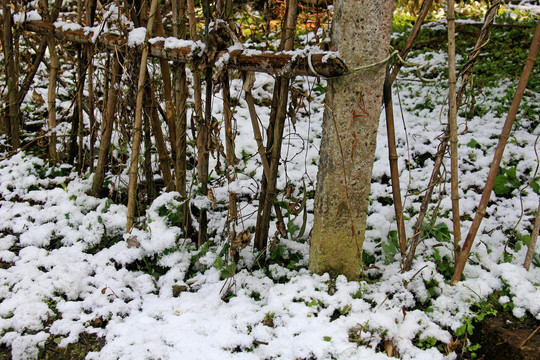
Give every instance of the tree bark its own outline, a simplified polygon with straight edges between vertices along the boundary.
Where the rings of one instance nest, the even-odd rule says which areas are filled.
[[[362,249],[364,238],[368,203],[377,132],[383,93],[383,84],[385,77],[385,63],[375,67],[355,72],[348,76],[329,80],[325,102],[326,106],[323,123],[323,134],[320,152],[320,161],[314,212],[315,217],[310,250],[310,269],[317,273],[343,274],[350,280],[357,280],[362,273]],[[378,62],[388,56],[388,46],[392,29],[392,18],[394,2],[389,0],[367,1],[343,0],[335,5],[335,18],[332,30],[331,50],[337,50],[349,68],[356,68]]]

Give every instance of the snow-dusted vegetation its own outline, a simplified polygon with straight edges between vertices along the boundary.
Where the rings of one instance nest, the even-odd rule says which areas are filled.
[[[478,320],[504,310],[514,316],[540,318],[540,257],[536,251],[530,271],[522,268],[539,202],[540,184],[537,178],[540,116],[539,69],[534,70],[505,153],[496,185],[461,281],[450,286],[454,268],[451,211],[449,158],[427,215],[411,270],[403,273],[392,200],[385,119],[381,116],[364,246],[364,273],[360,281],[349,281],[343,276],[315,275],[308,270],[309,234],[313,224],[313,209],[326,81],[315,77],[294,78],[279,170],[277,204],[284,210],[284,232],[271,222],[268,261],[261,265],[261,254],[249,242],[241,249],[238,264],[229,255],[228,201],[231,190],[237,195],[239,224],[235,232],[253,232],[256,222],[257,198],[263,170],[240,77],[231,76],[230,84],[235,131],[236,179],[228,183],[223,156],[216,151],[210,158],[209,197],[201,195],[194,183],[196,168],[188,169],[189,195],[192,211],[207,208],[209,241],[198,249],[182,228],[184,205],[179,193],[162,189],[141,213],[135,229],[126,234],[128,164],[116,164],[105,177],[109,197],[89,196],[93,175],[87,168],[81,176],[71,164],[49,165],[39,140],[12,154],[6,135],[0,133],[0,350],[15,359],[45,358],[45,348],[73,346],[90,334],[104,341],[80,356],[89,359],[389,359],[389,351],[401,359],[456,359],[458,355],[472,356],[470,337]],[[527,30],[499,29],[479,63],[473,84],[458,114],[461,224],[463,235],[470,228],[508,109],[532,39],[536,18],[524,6],[502,10],[500,24],[521,24]],[[421,37],[425,44],[412,50],[408,62],[428,65],[419,68],[420,75],[435,82],[422,82],[415,67],[405,67],[394,84],[393,97],[401,186],[407,235],[411,237],[447,117],[447,48],[435,43],[446,35],[445,20],[430,22]],[[25,122],[40,130],[27,133],[27,143],[46,129],[48,68],[42,64],[32,88],[23,102]],[[262,126],[267,126],[274,83],[273,76],[258,72],[252,91]],[[65,60],[56,103],[59,118],[71,112],[76,70]],[[222,92],[215,92],[211,109],[217,125],[216,138],[225,138]],[[112,158],[126,160],[130,151],[121,132],[123,124],[113,133]],[[58,151],[63,153],[72,127],[66,121],[57,126]],[[465,29],[457,68],[466,61],[469,30]],[[298,46],[309,46],[324,33],[299,35]],[[407,37],[408,26],[398,27],[392,39],[396,47]],[[521,45],[514,58],[497,45],[508,42]],[[245,42],[247,48],[258,49],[278,40],[273,37],[264,42]],[[104,77],[105,61],[96,57],[96,78]],[[193,134],[188,128],[189,156],[196,158]],[[193,118],[193,91],[188,99],[187,119]],[[157,175],[158,155],[152,151],[152,165]],[[158,72],[156,64],[149,64],[150,73]],[[124,105],[134,108],[125,94]],[[192,72],[188,70],[188,83],[193,83]],[[88,129],[90,120],[85,114],[84,123]],[[2,100],[8,89],[2,84]],[[141,40],[133,34],[134,44]]]

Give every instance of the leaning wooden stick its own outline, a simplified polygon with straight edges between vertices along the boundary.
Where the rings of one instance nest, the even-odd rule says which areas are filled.
[[[460,280],[470,252],[474,240],[484,216],[500,165],[505,146],[508,140],[522,98],[527,84],[534,66],[540,45],[540,21],[539,19],[525,66],[518,84],[513,100],[497,145],[484,190],[474,219],[459,256],[451,283],[454,284]]]
[[[401,196],[398,167],[398,158],[396,148],[395,129],[393,111],[393,107],[391,85],[389,70],[387,68],[387,72],[383,90],[387,129],[387,133],[389,153],[389,158],[392,189],[397,225],[398,236],[402,258],[404,258],[406,253],[407,241],[403,213],[403,208]]]
[[[539,204],[537,212],[535,219],[533,230],[531,234],[528,249],[524,263],[524,268],[529,271],[532,260],[535,249],[540,228],[540,201]]]
[[[406,260],[403,267],[403,271],[408,271],[412,264],[416,249],[421,240],[421,230],[426,213],[430,203],[434,188],[439,181],[440,174],[439,174],[448,145],[449,135],[449,124],[443,134],[437,151],[435,163],[432,172],[424,198],[421,204],[415,228],[415,232],[410,241],[409,249]],[[485,17],[483,26],[473,49],[469,54],[469,59],[462,69],[460,74],[462,78],[461,85],[456,97],[456,102],[458,108],[459,106],[469,78],[472,72],[472,69],[477,60],[481,50],[487,42],[488,37],[495,17],[502,1],[496,0],[487,12]]]
[[[459,208],[459,187],[458,176],[459,172],[458,153],[457,120],[456,78],[455,20],[454,0],[448,0],[447,16],[448,26],[448,58],[449,80],[449,92],[448,96],[449,102],[448,122],[449,126],[451,165],[451,197],[452,207],[454,242],[454,262],[456,262],[459,254],[459,245],[461,241],[460,215]]]
[[[131,160],[129,171],[128,202],[127,217],[127,233],[131,231],[134,225],[137,196],[137,180],[139,156],[142,134],[142,123],[143,117],[142,112],[143,108],[144,88],[146,81],[147,63],[149,48],[145,47],[142,53],[139,71],[135,113],[135,119],[133,131],[133,138]],[[158,3],[157,0],[152,0],[146,33],[147,40],[152,32]]]

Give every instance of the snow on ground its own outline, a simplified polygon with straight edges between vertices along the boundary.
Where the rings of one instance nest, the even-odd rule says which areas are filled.
[[[500,302],[512,303],[514,316],[529,314],[540,320],[540,267],[532,266],[530,273],[521,268],[527,247],[506,247],[509,232],[518,222],[522,211],[517,189],[508,197],[494,196],[472,250],[470,261],[465,270],[465,280],[451,287],[442,266],[452,258],[452,242],[433,235],[421,242],[411,271],[401,274],[398,255],[387,240],[389,232],[395,229],[393,206],[382,200],[391,196],[385,125],[381,116],[365,251],[374,266],[358,282],[312,274],[306,269],[308,249],[306,239],[313,222],[313,199],[307,200],[307,230],[298,240],[298,230],[282,241],[286,253],[302,255],[293,267],[271,264],[267,271],[250,269],[256,259],[250,246],[241,252],[243,268],[234,277],[223,279],[217,266],[223,245],[228,190],[239,194],[243,230],[254,226],[256,202],[251,202],[263,171],[256,154],[257,150],[239,80],[232,80],[231,91],[240,103],[234,108],[237,133],[236,156],[242,160],[237,167],[238,179],[229,185],[218,177],[211,181],[218,207],[209,209],[209,231],[215,244],[199,253],[189,241],[181,239],[181,230],[172,223],[170,215],[182,207],[176,193],[162,193],[147,210],[143,225],[131,234],[124,234],[127,207],[86,195],[92,178],[77,177],[70,166],[52,168],[30,154],[20,153],[0,163],[0,343],[11,347],[13,359],[35,358],[50,334],[63,346],[77,341],[82,331],[105,337],[105,347],[98,353],[90,353],[87,359],[330,359],[389,359],[382,351],[383,342],[391,340],[402,359],[455,359],[457,354],[420,345],[431,339],[438,344],[449,344],[466,317],[474,316],[471,304],[486,300],[495,290],[506,291]],[[433,162],[426,156],[435,152],[438,136],[446,126],[439,121],[446,92],[442,82],[422,84],[405,71],[394,95],[396,124],[403,120],[407,127],[398,126],[397,133],[401,187],[410,218],[405,222],[410,237],[421,199],[415,192],[426,187]],[[308,97],[300,97],[295,124],[287,123],[278,189],[294,183],[294,195],[299,197],[315,188],[324,94],[314,79],[297,78],[293,85]],[[515,88],[515,83],[503,80],[486,105],[488,114],[468,120],[468,130],[460,138],[461,214],[474,214],[504,118],[493,111],[508,87]],[[533,149],[538,129],[530,131],[517,127],[505,153],[505,167],[512,159],[522,183],[526,183],[537,164]],[[530,189],[522,200],[526,214],[515,230],[526,235],[539,199]],[[272,77],[258,74],[252,93],[259,103],[271,99]],[[451,205],[447,194],[441,201],[437,223],[452,229],[448,214]],[[213,115],[220,121],[224,110],[218,93],[213,102]],[[445,64],[444,53],[430,53],[430,68]],[[257,112],[264,126],[268,123],[269,109],[260,105]],[[411,57],[410,62],[425,62],[426,53]],[[472,221],[462,221],[462,231],[465,235]],[[302,214],[292,220],[300,228],[303,222]],[[526,97],[526,101],[539,103],[537,95]],[[151,271],[159,266],[163,270],[159,277]],[[127,241],[135,235],[138,247]],[[474,139],[480,146],[466,146]],[[428,158],[421,167],[417,161]]]

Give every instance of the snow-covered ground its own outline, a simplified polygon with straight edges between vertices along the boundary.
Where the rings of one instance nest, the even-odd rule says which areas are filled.
[[[242,250],[238,274],[223,279],[222,251],[226,238],[226,208],[229,190],[238,193],[241,222],[237,231],[251,229],[255,225],[256,189],[262,173],[240,79],[232,80],[231,91],[240,104],[234,108],[237,133],[236,154],[240,161],[237,180],[230,185],[215,173],[211,185],[217,201],[213,208],[205,198],[195,197],[193,201],[208,206],[212,245],[199,250],[181,236],[182,230],[171,222],[171,214],[181,208],[177,193],[162,193],[147,210],[141,227],[125,235],[126,207],[87,195],[92,178],[78,177],[70,166],[51,168],[42,160],[24,151],[0,162],[0,343],[11,348],[13,359],[36,358],[39,349],[51,335],[62,346],[77,341],[83,331],[105,337],[106,343],[99,353],[89,353],[89,359],[388,359],[383,345],[391,342],[402,359],[454,359],[453,334],[474,312],[470,305],[488,300],[488,296],[498,290],[498,300],[519,317],[529,314],[540,320],[540,267],[533,265],[528,273],[522,268],[527,246],[507,245],[512,228],[521,235],[528,235],[540,198],[529,187],[520,199],[518,188],[508,196],[493,196],[464,273],[465,280],[451,287],[447,270],[452,258],[449,184],[440,199],[438,217],[432,216],[438,228],[419,245],[412,270],[401,274],[399,252],[388,238],[396,228],[391,196],[385,122],[381,116],[365,245],[366,263],[370,266],[361,282],[315,275],[307,271],[308,251],[307,237],[313,221],[313,198],[306,200],[307,213],[291,217],[289,239],[279,240],[284,254],[265,270],[253,270],[256,258],[251,245]],[[395,117],[397,136],[402,193],[407,195],[405,202],[407,233],[411,237],[422,196],[416,193],[427,186],[433,162],[428,155],[435,153],[446,116],[444,77],[435,83],[420,83],[412,71],[404,71],[394,91]],[[318,84],[314,78],[297,78],[293,84],[300,96],[295,123],[287,122],[278,189],[294,184],[293,196],[300,199],[315,188],[325,83]],[[484,184],[504,118],[496,109],[509,89],[515,88],[516,81],[501,80],[498,88],[487,89],[483,105],[487,113],[468,120],[466,130],[459,138],[462,233],[466,235]],[[539,130],[522,119],[505,151],[503,168],[514,168],[522,185],[530,181],[538,164],[534,149]],[[259,73],[252,93],[260,103],[272,98],[273,78]],[[445,66],[444,52],[414,53],[410,62],[430,61],[424,72]],[[219,93],[213,103],[214,116],[221,122],[224,113]],[[523,101],[540,106],[540,95],[529,92]],[[268,121],[269,107],[257,106],[263,125]],[[460,129],[465,129],[465,118],[459,117]],[[305,220],[306,232],[298,234]],[[110,184],[122,184],[113,176]],[[214,157],[210,168],[218,166]],[[279,200],[290,201],[282,193]]]

